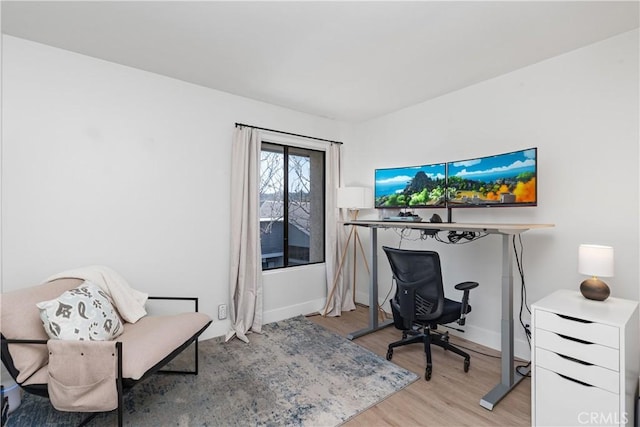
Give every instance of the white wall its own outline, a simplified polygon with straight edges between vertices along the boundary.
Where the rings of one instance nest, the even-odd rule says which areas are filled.
[[[55,272],[90,264],[107,264],[121,273],[133,287],[156,295],[199,296],[202,310],[216,319],[206,337],[221,335],[227,331],[228,321],[217,321],[217,305],[228,302],[228,271],[230,176],[231,140],[235,121],[330,139],[341,139],[341,123],[277,107],[13,37],[3,35],[2,228],[2,291],[36,284]],[[324,271],[316,266],[265,277],[265,319],[271,321],[321,308],[325,294]],[[313,273],[301,281],[299,276],[310,269]]]
[[[472,209],[454,211],[454,222],[475,222],[555,223],[555,229],[523,233],[526,284],[529,304],[560,288],[577,289],[584,277],[577,273],[577,249],[580,242],[612,245],[615,249],[615,277],[607,279],[613,296],[639,300],[639,252],[638,216],[639,200],[639,106],[638,34],[636,30],[444,96],[356,126],[353,141],[344,147],[346,185],[373,185],[373,169],[463,159],[538,146],[538,206],[533,208]],[[442,253],[444,272],[453,296],[452,284],[466,280],[478,280],[481,287],[472,293],[473,312],[468,323],[468,337],[499,348],[499,310],[501,274],[501,238],[494,236],[472,243],[455,247],[432,241],[403,241],[402,247],[434,248]],[[381,250],[379,295],[386,295],[390,285],[390,270]],[[380,244],[398,245],[400,238],[390,230],[378,233]],[[528,348],[519,329],[517,352],[527,357]],[[365,271],[358,286],[360,298],[366,298]],[[515,307],[516,317],[519,309],[519,295],[517,291]],[[424,210],[420,215],[428,219],[433,212]],[[369,217],[377,217],[378,212],[368,211]]]
[[[156,294],[200,296],[203,310],[215,317],[217,305],[228,301],[229,182],[230,144],[234,122],[242,122],[343,141],[345,184],[372,186],[374,168],[467,158],[533,146],[539,147],[539,207],[456,211],[454,221],[555,223],[555,229],[524,233],[524,265],[530,303],[559,288],[577,288],[582,278],[577,272],[577,246],[584,242],[610,244],[616,248],[616,277],[607,280],[614,296],[638,299],[638,208],[639,204],[638,95],[638,31],[634,31],[369,122],[349,125],[295,112],[118,65],[3,35],[2,289],[9,290],[37,283],[52,273],[90,263],[111,264],[137,288]],[[468,337],[491,346],[499,347],[500,238],[490,237],[456,248],[433,242],[403,241],[403,247],[432,247],[442,252],[446,281],[478,280],[482,286],[472,294],[474,310],[468,323]],[[265,274],[265,320],[270,321],[319,308],[325,295],[323,268],[310,266],[285,272]],[[390,274],[384,258],[380,258],[380,299],[389,291]],[[358,299],[367,302],[366,272],[359,272]],[[398,245],[399,237],[391,232],[379,232],[381,244]],[[208,336],[226,333],[227,322],[215,322]],[[526,354],[523,335],[519,333],[518,354]]]

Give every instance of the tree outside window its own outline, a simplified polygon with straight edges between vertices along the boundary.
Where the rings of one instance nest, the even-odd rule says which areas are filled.
[[[263,270],[315,263],[324,262],[324,236],[325,224],[324,207],[325,181],[324,177],[325,165],[324,152],[296,147],[263,142],[261,158],[260,201],[260,216],[262,263]]]

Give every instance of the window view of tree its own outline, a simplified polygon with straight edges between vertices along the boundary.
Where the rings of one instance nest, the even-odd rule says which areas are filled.
[[[261,161],[260,200],[260,217],[262,260],[263,269],[268,269],[315,263],[324,261],[324,152],[267,143],[263,143]]]

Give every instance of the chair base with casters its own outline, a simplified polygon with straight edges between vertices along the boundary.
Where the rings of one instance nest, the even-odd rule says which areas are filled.
[[[402,340],[397,341],[389,344],[386,359],[390,361],[392,360],[394,348],[422,342],[424,345],[424,349],[426,356],[426,361],[425,380],[429,381],[431,379],[433,364],[432,365],[431,345],[438,346],[464,357],[464,362],[463,367],[465,373],[469,371],[470,363],[470,355],[456,347],[449,342],[449,336],[448,332],[442,333],[444,334],[433,332],[429,325],[417,330],[404,331],[402,335]]]
[[[390,301],[395,327],[402,331],[402,339],[389,344],[386,359],[392,360],[394,348],[417,343],[423,343],[426,359],[425,381],[431,379],[433,367],[431,349],[432,345],[448,350],[464,358],[463,364],[464,372],[468,372],[470,365],[470,355],[450,343],[448,332],[443,333],[435,332],[439,325],[445,325],[455,322],[462,327],[465,323],[467,314],[471,312],[471,307],[468,302],[470,290],[478,286],[477,282],[463,282],[455,285],[455,289],[463,291],[462,301],[458,302],[445,298],[444,293],[439,254],[432,251],[406,250],[383,247],[388,257],[397,287],[396,295]]]

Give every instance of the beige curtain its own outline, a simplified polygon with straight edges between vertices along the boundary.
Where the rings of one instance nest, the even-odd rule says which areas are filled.
[[[329,148],[326,181],[327,192],[326,197],[326,253],[325,257],[327,286],[327,300],[325,306],[320,313],[327,316],[340,316],[343,311],[355,310],[355,306],[349,291],[349,287],[345,286],[343,278],[344,267],[338,276],[336,276],[339,264],[347,237],[345,229],[341,222],[345,220],[347,213],[336,207],[336,198],[337,188],[341,186],[340,144],[332,144]]]
[[[243,341],[248,343],[247,332],[261,332],[262,325],[263,303],[260,232],[259,195],[261,144],[258,130],[246,127],[236,127],[233,140],[232,154],[231,193],[230,210],[231,214],[230,265],[230,295],[231,301],[229,313],[232,326],[226,336],[227,341],[235,336]]]

